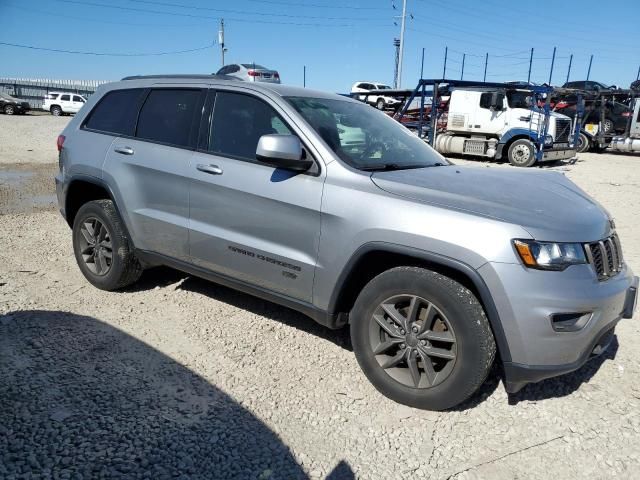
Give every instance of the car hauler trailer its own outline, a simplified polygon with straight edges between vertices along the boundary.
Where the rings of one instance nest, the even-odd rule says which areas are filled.
[[[442,154],[455,154],[496,159],[506,158],[515,166],[528,167],[540,162],[575,159],[577,142],[580,131],[582,110],[578,109],[573,119],[561,114],[551,111],[550,100],[551,94],[559,89],[544,86],[437,79],[421,79],[414,90],[395,90],[386,92],[396,97],[405,97],[404,101],[394,114],[396,119],[425,139]]]
[[[630,105],[632,109],[632,116],[630,116],[627,128],[624,135],[614,137],[611,142],[610,146],[614,151],[629,152],[640,152],[640,98],[634,98]]]
[[[582,92],[585,105],[582,126],[577,144],[577,152],[596,151],[602,151],[613,143],[613,139],[627,138],[631,136],[630,128],[633,122],[633,104],[639,93],[633,90],[604,90],[586,93]],[[552,96],[551,105],[554,111],[569,115],[575,110],[576,100],[575,92],[565,91],[558,95]]]

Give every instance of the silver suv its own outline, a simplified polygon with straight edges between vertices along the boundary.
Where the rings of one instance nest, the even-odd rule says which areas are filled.
[[[349,325],[354,353],[364,373],[380,392],[396,401],[419,408],[446,409],[466,400],[482,385],[495,359],[502,365],[507,392],[516,392],[526,384],[575,370],[608,347],[617,322],[634,314],[638,281],[626,264],[612,218],[603,208],[558,172],[456,167],[399,124],[378,110],[345,97],[299,88],[232,81],[210,76],[133,77],[100,87],[58,139],[60,170],[56,180],[60,210],[72,229],[74,251],[80,270],[94,286],[107,290],[121,289],[135,282],[145,268],[163,264],[288,306],[333,329]]]

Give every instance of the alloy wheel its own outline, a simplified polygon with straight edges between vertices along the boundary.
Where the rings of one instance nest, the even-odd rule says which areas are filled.
[[[431,302],[421,297],[408,294],[402,294],[390,298],[382,302],[375,310],[370,325],[369,337],[372,350],[379,365],[388,375],[405,386],[422,389],[433,387],[441,383],[451,374],[457,358],[457,340],[450,323],[445,314]]]
[[[83,221],[80,230],[81,235],[79,245],[82,258],[89,270],[95,275],[102,276],[108,274],[111,269],[113,258],[113,249],[110,232],[107,228],[101,221],[94,217],[90,217]]]

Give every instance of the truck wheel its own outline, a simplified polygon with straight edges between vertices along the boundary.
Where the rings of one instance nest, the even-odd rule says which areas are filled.
[[[382,394],[397,402],[417,408],[433,410],[443,410],[459,404],[475,393],[485,380],[494,360],[496,349],[494,338],[482,307],[473,294],[458,282],[437,273],[417,267],[397,267],[378,275],[365,286],[356,301],[350,316],[351,339],[357,361],[368,379]]]
[[[61,116],[63,112],[62,113],[62,109],[58,106],[53,106],[50,111],[53,116]]]
[[[75,218],[73,226],[73,246],[76,259],[81,271],[89,282],[97,288],[110,291],[125,287],[137,281],[142,273],[142,267],[134,255],[132,246],[127,236],[122,222],[111,200],[98,200],[86,203],[79,210]]]
[[[587,135],[581,132],[579,135],[578,142],[576,148],[577,153],[582,153],[587,152],[590,148],[591,144],[590,140]]]
[[[614,121],[606,117],[602,124],[604,133],[607,134],[613,132],[615,126]]]
[[[15,113],[15,109],[13,105],[6,105],[4,108],[4,113],[8,115],[12,115]]]
[[[383,99],[381,98],[379,98],[376,103],[376,108],[380,110],[383,110],[385,106],[385,103]]]
[[[536,148],[530,140],[526,139],[520,139],[513,142],[508,149],[508,159],[511,164],[518,167],[530,167],[536,163]]]

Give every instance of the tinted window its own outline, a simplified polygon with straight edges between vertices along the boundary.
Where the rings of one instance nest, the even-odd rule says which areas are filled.
[[[104,96],[93,110],[85,124],[85,128],[121,135],[127,135],[131,136],[134,134],[138,105],[140,98],[144,91],[143,89],[126,89],[124,90],[115,90],[108,93]]]
[[[290,130],[272,107],[258,99],[247,95],[224,92],[216,95],[209,150],[217,154],[255,161],[256,148],[260,137],[266,134],[291,134]]]
[[[54,100],[58,98],[58,94],[49,94],[49,98],[51,99],[55,99]]]
[[[239,71],[240,69],[238,65],[231,65],[227,67],[228,69],[226,73],[228,74],[231,73],[235,73]]]
[[[70,101],[70,95],[62,95],[61,98],[62,101]]]
[[[222,67],[222,68],[218,70],[217,75],[223,75],[227,73],[228,67]]]
[[[242,64],[242,66],[248,69],[260,69],[264,70],[266,69],[265,67],[258,64]]]
[[[480,106],[481,108],[490,109],[491,107],[492,92],[486,92],[481,94],[480,101]]]
[[[74,95],[73,97],[73,101],[76,102],[84,103],[84,101],[81,97],[77,96]]]
[[[194,117],[194,113],[201,97],[201,90],[158,89],[151,91],[140,112],[136,136],[140,138],[180,146],[188,146],[190,133]]]

